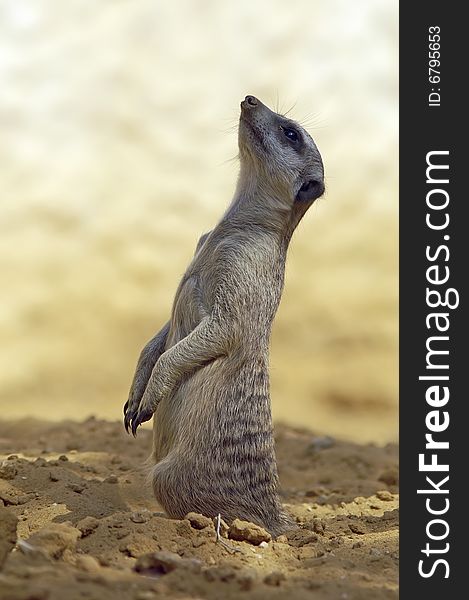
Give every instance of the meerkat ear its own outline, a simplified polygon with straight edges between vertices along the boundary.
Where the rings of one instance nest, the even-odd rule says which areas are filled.
[[[309,202],[313,201],[324,193],[325,188],[323,182],[319,181],[315,179],[311,179],[303,183],[296,196],[296,201],[305,202]]]

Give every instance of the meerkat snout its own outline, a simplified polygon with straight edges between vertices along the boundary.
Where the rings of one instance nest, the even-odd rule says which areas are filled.
[[[258,102],[258,100],[253,96],[249,95],[244,99],[246,100],[242,101],[241,105],[242,107],[243,103],[247,103],[249,105],[253,106],[257,106]]]
[[[258,176],[263,173],[269,187],[283,198],[287,198],[291,204],[297,201],[304,203],[311,203],[325,192],[323,161],[313,139],[303,127],[294,121],[274,112],[252,95],[248,95],[241,103],[241,109],[238,139],[242,171],[244,167],[245,177]]]

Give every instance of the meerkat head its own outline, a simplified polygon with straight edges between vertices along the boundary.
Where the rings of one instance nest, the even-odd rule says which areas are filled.
[[[252,173],[262,180],[262,186],[277,196],[281,196],[290,206],[296,202],[310,204],[324,193],[324,172],[321,156],[311,136],[296,122],[274,112],[253,96],[249,95],[241,103],[241,110],[238,139],[242,172]]]

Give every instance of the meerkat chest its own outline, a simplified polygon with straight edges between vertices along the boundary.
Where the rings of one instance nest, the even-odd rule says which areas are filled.
[[[232,238],[214,248],[204,248],[204,252],[199,255],[187,271],[179,287],[174,303],[173,324],[182,336],[193,329],[203,318],[211,313],[217,300],[227,308],[228,312],[232,312],[240,322],[246,321],[250,327],[258,328],[256,324],[263,330],[268,330],[278,308],[283,288],[285,261],[285,256],[277,246],[268,239],[261,239],[252,240],[243,238],[234,240]]]
[[[285,256],[278,247],[269,240],[260,238],[241,242],[227,256],[222,258],[215,266],[218,272],[216,279],[221,282],[221,289],[225,286],[231,302],[239,306],[248,319],[255,320],[256,316],[263,323],[272,321],[279,304],[283,288],[285,264]]]

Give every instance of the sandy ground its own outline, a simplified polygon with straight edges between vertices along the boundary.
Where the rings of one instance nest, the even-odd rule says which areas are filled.
[[[81,423],[72,422],[52,423],[27,420],[0,423],[0,597],[4,600],[114,599],[191,598],[199,599],[266,598],[357,600],[397,598],[398,540],[397,447],[347,443],[327,437],[314,436],[313,432],[279,425],[276,429],[277,450],[283,499],[289,511],[294,514],[300,528],[284,537],[258,545],[245,541],[217,542],[212,523],[199,517],[180,521],[168,519],[154,501],[145,483],[144,460],[149,453],[151,432],[143,430],[136,441],[124,433],[121,424],[91,419]]]

